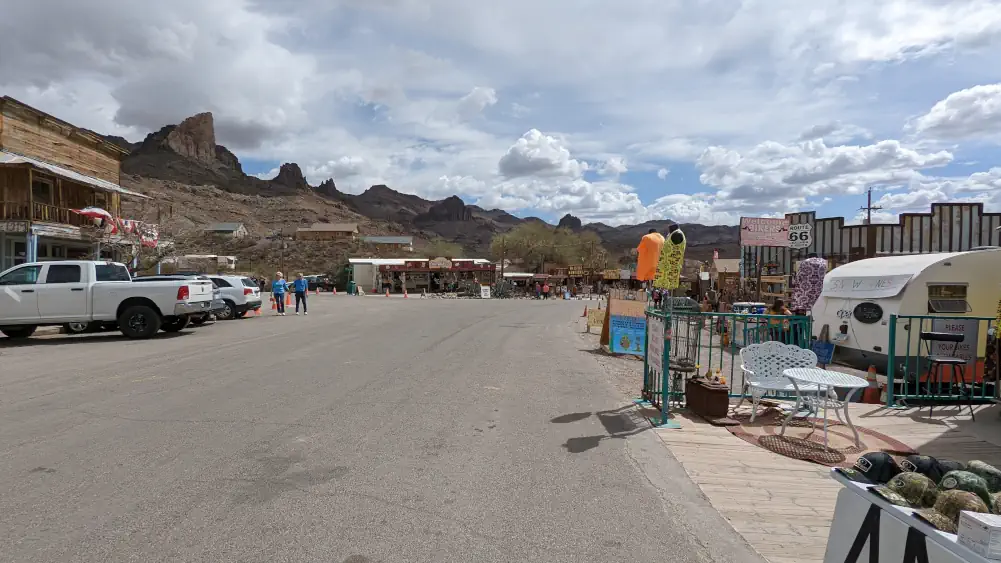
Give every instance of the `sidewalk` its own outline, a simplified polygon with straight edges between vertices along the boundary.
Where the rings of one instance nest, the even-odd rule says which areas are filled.
[[[782,456],[738,438],[723,427],[712,426],[700,418],[681,411],[674,413],[674,420],[680,424],[681,429],[654,429],[658,436],[714,507],[760,554],[773,563],[822,563],[837,496],[841,486],[829,477],[829,467]],[[1001,467],[1001,405],[982,405],[976,408],[976,421],[971,421],[968,407],[936,407],[934,417],[930,417],[928,408],[888,409],[878,405],[854,404],[849,407],[854,424],[894,438],[922,454],[964,461],[979,459]],[[594,357],[609,373],[615,385],[625,397],[635,397],[642,386],[642,359],[610,356],[594,352]],[[585,350],[597,349],[597,334],[581,334]],[[746,401],[740,410],[749,412],[751,406]]]
[[[676,418],[683,428],[655,430],[667,447],[714,506],[759,553],[773,563],[822,563],[828,534],[840,485],[828,477],[829,469],[821,465],[787,458],[751,444],[734,436],[724,428],[713,426],[696,417],[679,412]],[[968,409],[962,416],[952,407],[937,407],[935,418],[927,418],[928,409],[893,410],[874,405],[859,404],[850,406],[853,420],[859,425],[894,437],[922,454],[964,461],[978,459],[1001,465],[1001,423],[998,406],[988,405],[978,408],[976,422],[971,422]]]

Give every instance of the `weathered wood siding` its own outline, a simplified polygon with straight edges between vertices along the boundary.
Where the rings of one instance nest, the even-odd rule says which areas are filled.
[[[120,182],[120,157],[115,153],[80,135],[73,129],[51,119],[46,119],[13,104],[2,104],[2,129],[0,129],[0,149],[38,159],[60,166],[68,168],[82,174],[116,183]]]
[[[867,257],[870,243],[875,247],[875,254],[898,254],[965,251],[978,246],[1001,246],[1001,233],[997,229],[1001,224],[1001,213],[985,213],[981,203],[933,203],[929,213],[902,214],[897,224],[872,224],[873,240],[868,240],[867,227],[863,225],[845,225],[844,217],[816,219],[815,212],[786,214],[791,224],[809,223],[813,225],[813,244],[806,249],[744,247],[742,256],[745,275],[753,274],[760,254],[762,264],[777,263],[776,274],[792,274],[792,263],[804,259],[811,251],[838,264]]]

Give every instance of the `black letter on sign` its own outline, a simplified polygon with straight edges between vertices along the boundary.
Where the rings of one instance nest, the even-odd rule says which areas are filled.
[[[906,543],[904,557],[902,563],[929,563],[929,559],[926,546],[925,536],[915,528],[909,528]]]
[[[879,543],[880,509],[876,504],[871,505],[846,558],[844,563],[858,563],[858,562],[867,539],[869,540],[869,556],[868,563],[878,563],[879,559]],[[928,563],[926,559],[920,563]],[[910,543],[907,544],[909,549]],[[922,541],[922,549],[924,545]]]

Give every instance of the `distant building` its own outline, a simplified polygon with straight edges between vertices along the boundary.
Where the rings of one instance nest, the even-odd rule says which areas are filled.
[[[296,240],[328,241],[349,240],[353,240],[359,235],[358,225],[355,223],[314,223],[310,228],[297,228],[295,236]]]
[[[205,232],[237,239],[242,238],[248,235],[248,231],[242,223],[219,223],[208,226],[205,230]]]
[[[161,263],[169,269],[172,267],[178,271],[208,272],[212,273],[236,270],[237,256],[205,255],[185,255],[183,256],[165,258]]]
[[[815,212],[790,213],[785,215],[792,225],[811,224],[811,244],[805,249],[795,249],[776,247],[742,247],[743,272],[745,277],[755,276],[760,263],[763,275],[792,275],[795,271],[795,264],[812,253],[828,260],[831,268],[856,260],[874,256],[964,251],[981,246],[1001,246],[1001,213],[986,213],[982,203],[932,203],[929,213],[903,213],[895,223],[864,225],[847,225],[844,217],[817,218]]]
[[[411,252],[413,251],[413,236],[361,236],[362,243],[374,245],[384,248],[389,248]]]

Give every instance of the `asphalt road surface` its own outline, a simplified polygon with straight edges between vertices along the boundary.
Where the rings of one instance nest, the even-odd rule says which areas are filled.
[[[572,302],[432,300],[313,296],[310,317],[262,317],[221,323],[147,341],[126,341],[116,333],[75,337],[35,338],[22,346],[0,341],[0,560],[40,562],[182,561],[243,562],[648,562],[762,562],[703,499],[653,432],[637,421],[618,392],[575,332],[583,304]]]

